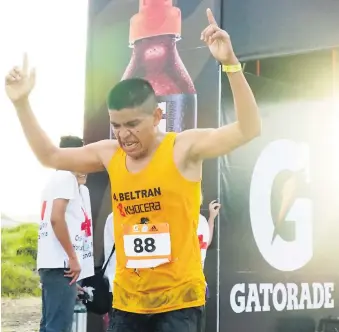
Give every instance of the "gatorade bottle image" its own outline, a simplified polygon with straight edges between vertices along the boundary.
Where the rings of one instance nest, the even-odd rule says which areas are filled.
[[[140,0],[139,5],[139,12],[132,17],[130,21],[130,30],[129,39],[130,45],[133,49],[132,57],[126,69],[122,79],[137,77],[146,79],[153,87],[157,96],[158,102],[164,113],[161,123],[161,129],[168,132],[172,131],[176,132],[180,132],[186,129],[195,128],[197,125],[197,100],[195,87],[179,55],[176,47],[176,43],[181,37],[181,12],[179,8],[173,6],[172,0]]]

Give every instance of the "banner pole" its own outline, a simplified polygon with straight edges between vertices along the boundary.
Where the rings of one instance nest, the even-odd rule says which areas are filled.
[[[336,91],[338,91],[339,89],[338,79],[337,74],[337,67],[338,57],[338,53],[336,49],[333,49],[331,53],[332,55],[332,89],[333,97],[337,96],[336,95]]]
[[[260,76],[260,68],[261,70],[260,65],[260,60],[257,60],[256,63],[256,75],[259,76]]]

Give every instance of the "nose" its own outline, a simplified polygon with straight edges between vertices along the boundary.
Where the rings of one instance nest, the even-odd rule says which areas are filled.
[[[120,128],[117,134],[118,137],[119,135],[119,138],[123,140],[127,139],[130,135],[130,131],[128,129],[124,128]]]

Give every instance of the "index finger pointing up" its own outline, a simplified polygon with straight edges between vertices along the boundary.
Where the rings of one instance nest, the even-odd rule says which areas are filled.
[[[217,25],[217,23],[210,8],[209,7],[206,11],[208,20],[210,25],[211,24]]]
[[[24,75],[27,75],[28,73],[28,58],[27,53],[24,53],[23,60],[22,71]]]

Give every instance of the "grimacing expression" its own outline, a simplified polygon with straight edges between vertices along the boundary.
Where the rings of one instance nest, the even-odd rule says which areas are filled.
[[[133,158],[138,158],[144,155],[152,145],[156,136],[157,128],[162,117],[162,110],[158,108],[152,113],[148,113],[144,112],[138,108],[127,108],[117,111],[109,110],[110,121],[113,129],[113,132],[121,147],[126,153],[128,155]]]

